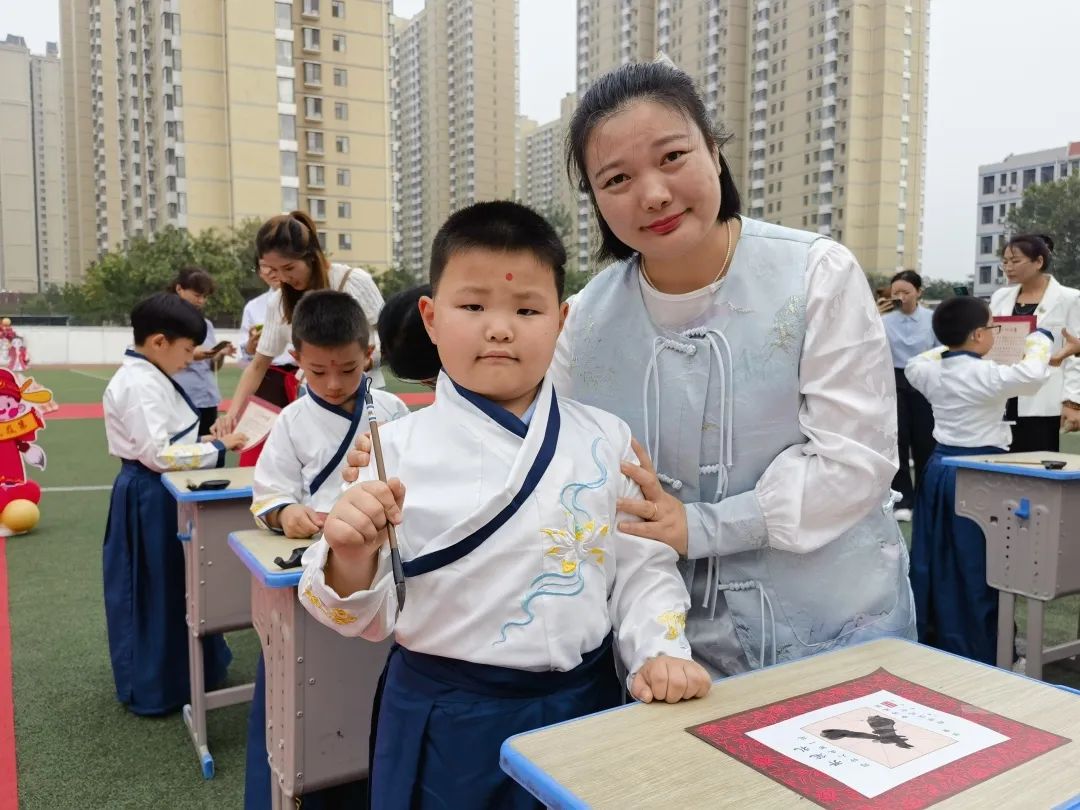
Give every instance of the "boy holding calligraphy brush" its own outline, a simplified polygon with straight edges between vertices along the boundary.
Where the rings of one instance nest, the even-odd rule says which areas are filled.
[[[941,459],[951,456],[1000,454],[1007,451],[1011,442],[1011,428],[1003,419],[1007,399],[1037,391],[1049,375],[1051,367],[1080,352],[1080,341],[1064,331],[1064,348],[1052,357],[1053,336],[1042,328],[1028,335],[1024,359],[1012,366],[983,359],[993,347],[997,328],[987,303],[977,298],[962,296],[946,300],[935,310],[932,321],[935,336],[944,345],[912,358],[905,371],[908,380],[932,405],[937,446],[924,471],[913,524],[910,578],[915,600],[919,641],[992,665],[996,663],[997,592],[986,583],[985,537],[976,523],[955,513],[955,468],[944,465]]]
[[[611,653],[617,647],[635,698],[672,702],[704,695],[710,686],[706,670],[693,662],[683,632],[689,599],[671,548],[618,530],[617,499],[636,496],[638,487],[620,473],[620,462],[634,459],[628,427],[613,415],[558,397],[545,377],[567,309],[560,303],[566,254],[558,237],[544,218],[516,203],[489,201],[452,214],[434,239],[431,263],[432,297],[419,300],[423,322],[441,361],[435,405],[380,428],[383,464],[370,466],[334,506],[324,525],[323,539],[308,548],[299,590],[301,601],[316,618],[342,634],[380,640],[393,633],[398,641],[388,661],[378,713],[371,778],[372,806],[531,807],[536,803],[499,769],[499,745],[514,734],[616,705],[622,700]],[[393,528],[404,565],[405,601],[391,565],[387,528]],[[386,483],[376,480],[380,465],[394,476]]]

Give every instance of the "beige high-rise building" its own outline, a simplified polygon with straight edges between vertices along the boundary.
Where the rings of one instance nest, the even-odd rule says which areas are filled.
[[[724,149],[749,216],[829,235],[850,247],[868,272],[886,273],[920,265],[929,17],[929,0],[882,0],[872,3],[838,0],[578,0],[578,89],[580,94],[599,74],[635,59],[651,59],[660,50],[694,77],[716,122],[734,137]],[[579,249],[588,247],[590,214],[583,205],[579,211]]]
[[[55,43],[48,43],[46,56],[32,54],[21,37],[10,35],[0,45],[0,291],[37,292],[52,284],[61,285],[66,281],[67,243],[65,220],[65,178],[60,64]]]
[[[517,196],[520,201],[549,217],[555,217],[554,225],[561,230],[564,225],[561,219],[566,218],[565,224],[569,233],[560,234],[566,240],[570,268],[577,268],[578,258],[571,242],[576,237],[575,224],[577,220],[578,195],[571,185],[566,171],[565,152],[565,140],[571,117],[576,106],[577,94],[569,93],[561,100],[559,118],[539,126],[528,118],[519,121],[519,136],[518,155],[519,159]]]
[[[396,215],[395,259],[399,265],[420,276],[426,274],[433,235],[451,212],[477,201],[512,198],[515,187],[518,80],[517,47],[517,0],[428,0],[423,10],[409,20],[395,20],[394,58]]]
[[[380,269],[389,266],[392,248],[389,94],[390,0],[230,0],[226,3],[178,3],[173,0],[61,0],[61,24],[64,53],[68,154],[74,155],[68,185],[73,273],[79,273],[102,252],[140,236],[151,237],[169,225],[194,232],[224,227],[298,208],[308,211],[318,223],[324,245],[333,260]]]

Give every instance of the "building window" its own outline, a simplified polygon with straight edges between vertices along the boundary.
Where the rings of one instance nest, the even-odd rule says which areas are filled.
[[[303,45],[305,51],[320,51],[321,35],[320,29],[314,28],[302,27]]]
[[[348,120],[348,104],[345,102],[335,102],[335,118],[338,120]]]
[[[336,152],[343,154],[349,153],[349,140],[348,136],[337,136],[335,143]]]
[[[282,187],[282,211],[291,211],[295,210],[299,207],[298,190],[294,187]]]
[[[979,283],[985,285],[991,283],[991,277],[992,267],[988,265],[984,265],[979,267]]]
[[[984,176],[982,180],[982,194],[992,194],[994,190],[995,177],[992,175]]]
[[[275,2],[275,24],[277,29],[288,30],[292,30],[292,4],[285,2]]]
[[[325,187],[325,167],[321,165],[308,165],[307,170],[307,177],[308,185],[314,187]]]
[[[352,235],[343,233],[338,235],[338,247],[342,250],[351,250],[352,245],[351,236]]]
[[[276,47],[277,57],[276,64],[283,67],[293,67],[293,42],[282,40],[276,40]]]
[[[298,168],[297,153],[290,151],[283,151],[281,154],[281,176],[296,177],[298,174]]]
[[[316,62],[304,62],[304,81],[306,85],[313,86],[321,86],[321,64]]]
[[[278,78],[278,99],[279,103],[285,103],[290,104],[295,103],[294,90],[294,80],[290,78]]]
[[[1036,171],[1033,167],[1032,169],[1025,169],[1023,172],[1023,180],[1022,185],[1024,189],[1035,182]]]
[[[992,206],[983,206],[981,210],[981,224],[992,224],[994,216],[994,207]]]
[[[993,253],[993,236],[982,236],[980,239],[980,255],[988,255]]]
[[[279,137],[281,140],[292,141],[296,141],[296,119],[294,115],[283,114],[279,114]]]
[[[339,219],[351,219],[351,202],[339,202],[337,205],[337,215]]]
[[[331,5],[331,11],[334,18],[345,18],[345,0],[332,0]]]
[[[307,152],[310,154],[324,154],[324,133],[317,131],[308,131],[306,134],[306,140]]]
[[[315,221],[326,221],[326,201],[322,198],[309,197],[309,213]]]
[[[351,173],[349,169],[337,169],[336,175],[337,185],[343,187],[348,187],[351,183]]]
[[[303,15],[311,17],[318,17],[320,12],[320,0],[304,0],[303,5]]]
[[[343,68],[334,68],[333,74],[334,86],[344,87],[347,86],[347,70]]]
[[[1017,172],[1013,170],[1010,174],[1009,183],[1014,186],[1017,182]]]
[[[342,34],[335,34],[332,38],[332,51],[339,53],[346,53],[346,37]]]
[[[305,99],[305,114],[306,118],[314,120],[322,120],[322,98],[315,96],[307,96]]]
[[[1054,166],[1052,165],[1041,167],[1040,174],[1040,182],[1045,183],[1054,182]],[[180,92],[178,88],[176,92]]]

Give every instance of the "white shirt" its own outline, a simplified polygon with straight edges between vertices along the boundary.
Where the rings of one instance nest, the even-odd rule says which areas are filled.
[[[1009,398],[1033,393],[1043,385],[1049,376],[1052,341],[1043,331],[1037,331],[1027,337],[1024,360],[1011,366],[990,361],[968,352],[950,352],[943,346],[916,356],[908,364],[905,373],[912,386],[925,396],[932,406],[935,420],[934,438],[940,444],[958,447],[997,447],[1008,450],[1012,440],[1011,428],[1004,420],[1005,403]]]
[[[895,381],[887,339],[864,273],[849,249],[829,239],[819,239],[810,246],[805,280],[806,328],[800,363],[800,389],[804,399],[800,412],[800,428],[808,442],[786,449],[769,465],[754,490],[767,526],[770,547],[799,553],[821,548],[877,506],[897,467],[897,443]],[[642,280],[646,307],[659,326],[688,328],[710,322],[722,283],[714,285],[703,310],[698,293],[676,296],[660,294]],[[564,329],[557,345],[549,375],[557,390],[569,390],[570,329]],[[710,556],[715,551],[702,547],[689,549],[692,558]],[[571,304],[568,319],[589,317]]]
[[[310,392],[286,406],[275,421],[255,468],[251,511],[262,528],[271,528],[261,520],[268,512],[292,504],[302,504],[324,513],[329,512],[342,490],[342,471],[346,465],[346,453],[352,446],[356,435],[369,431],[362,403],[355,403],[361,412],[353,415],[339,407],[331,405]],[[410,413],[405,403],[391,393],[375,389],[372,398],[379,424],[392,421]],[[352,429],[354,416],[358,427]]]
[[[251,329],[256,326],[265,325],[267,309],[274,290],[270,289],[247,302],[244,308],[240,327],[241,335],[240,357],[237,365],[245,366],[250,363],[254,356],[246,352],[247,339]],[[272,365],[296,365],[289,351],[292,347],[290,341],[285,350],[272,359]]]
[[[104,418],[109,455],[123,459],[137,461],[156,472],[208,468],[223,465],[226,447],[219,441],[198,442],[199,412],[186,398],[179,386],[153,363],[129,350],[119,368],[109,382],[103,396]]]
[[[378,570],[370,589],[343,596],[328,587],[323,573],[329,547],[322,539],[307,549],[299,592],[305,608],[322,623],[340,633],[379,641],[391,633],[409,650],[479,663],[535,671],[572,669],[614,629],[619,652],[629,673],[634,673],[650,657],[661,653],[686,659],[691,655],[683,630],[689,598],[676,568],[676,553],[668,546],[618,532],[617,498],[638,496],[637,486],[619,471],[620,460],[633,460],[628,427],[612,415],[560,398],[558,438],[546,469],[531,494],[521,495],[523,484],[551,429],[551,385],[544,383],[524,438],[495,420],[457,390],[445,375],[440,375],[435,405],[388,424],[380,432],[388,475],[400,477],[407,491],[397,538],[405,562],[450,548],[479,530],[520,496],[524,502],[481,546],[442,567],[407,578],[408,597],[400,616],[386,548],[381,549]],[[375,477],[374,464],[360,471],[364,481]]]

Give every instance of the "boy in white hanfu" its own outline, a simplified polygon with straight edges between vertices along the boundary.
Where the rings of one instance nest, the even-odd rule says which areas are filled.
[[[244,445],[244,436],[235,433],[218,440],[199,435],[200,412],[172,376],[192,363],[196,347],[205,340],[207,324],[199,309],[176,295],[163,293],[142,300],[131,312],[134,341],[103,394],[104,420],[109,454],[120,459],[122,466],[113,486],[103,548],[104,597],[109,649],[117,697],[133,714],[156,715],[177,711],[190,699],[183,548],[177,537],[177,508],[161,480],[162,472],[224,466],[226,452]],[[231,655],[221,634],[203,637],[207,686],[222,683]]]
[[[326,515],[342,490],[341,467],[358,431],[368,429],[363,400],[372,380],[363,372],[372,354],[369,322],[357,301],[345,292],[318,290],[306,293],[295,306],[292,323],[292,356],[305,375],[307,393],[284,408],[275,422],[257,462],[254,475],[252,511],[258,525],[296,539],[307,539],[321,530]],[[262,810],[271,806],[271,777],[266,748],[265,668],[260,655],[249,719],[248,751],[245,784],[245,807],[249,810]],[[364,800],[366,786],[352,783],[304,795],[305,808],[327,803],[353,807]],[[371,390],[378,421],[386,423],[409,413],[408,407],[398,398],[385,390]]]
[[[378,641],[394,633],[397,643],[387,663],[377,719],[371,780],[372,807],[533,807],[536,802],[499,769],[499,745],[511,735],[616,705],[623,695],[611,655],[615,646],[627,670],[631,693],[640,700],[676,701],[705,695],[710,685],[706,671],[692,660],[683,632],[689,600],[670,547],[618,531],[617,500],[638,495],[636,486],[620,472],[620,463],[634,458],[628,426],[608,413],[559,398],[545,376],[567,309],[561,299],[566,255],[558,236],[544,219],[523,205],[490,201],[463,209],[450,216],[434,239],[430,269],[433,297],[419,300],[423,322],[441,360],[434,405],[380,429],[389,483],[379,483],[373,464],[337,502],[323,526],[323,539],[307,549],[299,591],[302,603],[319,621],[343,634]],[[386,541],[387,521],[396,525],[408,590],[404,605],[397,600]]]

